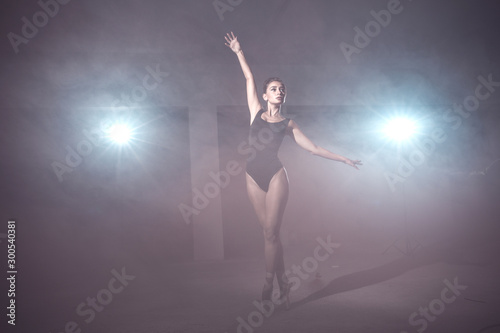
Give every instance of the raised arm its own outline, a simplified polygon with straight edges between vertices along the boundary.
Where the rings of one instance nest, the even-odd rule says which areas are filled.
[[[306,150],[315,155],[328,159],[336,161],[342,162],[355,168],[359,170],[358,165],[362,165],[362,162],[359,160],[351,160],[345,157],[331,152],[313,143],[300,129],[296,123],[290,119],[287,134],[289,134],[300,147]]]
[[[251,116],[251,120],[252,122],[255,116],[262,107],[258,98],[256,86],[254,78],[240,45],[236,37],[232,31],[230,35],[228,32],[225,38],[226,42],[225,45],[229,47],[237,56],[242,70],[246,80],[247,98],[248,105]]]

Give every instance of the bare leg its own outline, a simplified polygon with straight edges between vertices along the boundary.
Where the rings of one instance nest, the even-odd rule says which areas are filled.
[[[283,250],[279,234],[284,211],[288,197],[288,180],[285,169],[281,169],[273,177],[270,183],[268,193],[264,192],[247,173],[247,191],[263,229],[265,244],[266,278],[266,285],[269,278],[274,279],[274,275],[278,274],[278,282],[282,285],[282,277],[284,273],[284,269]],[[271,284],[271,293],[272,291],[272,282]]]

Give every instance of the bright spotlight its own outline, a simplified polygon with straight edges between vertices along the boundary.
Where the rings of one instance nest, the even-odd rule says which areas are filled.
[[[406,118],[396,118],[389,121],[386,125],[383,131],[388,138],[395,141],[403,141],[408,139],[415,134],[417,129],[416,122],[410,119]]]
[[[128,125],[124,124],[116,124],[111,127],[109,131],[109,135],[110,139],[116,143],[120,144],[124,144],[128,142],[129,142],[132,137],[132,131],[130,127]]]

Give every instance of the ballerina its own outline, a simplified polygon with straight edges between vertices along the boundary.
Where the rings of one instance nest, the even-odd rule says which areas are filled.
[[[341,162],[357,169],[362,163],[358,160],[353,160],[331,152],[315,144],[302,132],[294,121],[283,116],[280,110],[286,99],[286,88],[282,80],[275,77],[267,79],[264,83],[262,96],[267,105],[265,110],[260,103],[254,78],[236,36],[232,32],[225,35],[226,44],[237,56],[246,81],[247,99],[250,115],[250,142],[254,142],[259,139],[259,134],[265,131],[272,134],[262,149],[257,151],[255,156],[247,162],[246,171],[246,181],[248,195],[263,229],[265,248],[266,275],[261,297],[263,301],[271,301],[274,278],[277,277],[280,293],[278,304],[283,304],[287,310],[290,305],[289,294],[291,286],[285,273],[283,249],[279,234],[288,197],[289,185],[287,173],[277,156],[279,148],[285,135],[289,135],[299,146],[313,154],[328,159]]]

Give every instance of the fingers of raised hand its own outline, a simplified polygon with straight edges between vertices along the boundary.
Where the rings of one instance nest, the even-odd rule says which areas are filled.
[[[225,44],[226,46],[231,47],[231,41],[232,43],[231,39],[229,39],[226,35],[225,37],[226,42]]]
[[[233,42],[231,41],[236,41],[237,39],[237,38],[232,31],[231,34],[227,33],[225,37],[226,41],[229,43]]]

